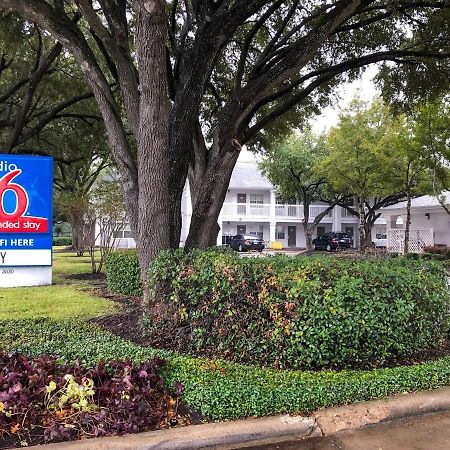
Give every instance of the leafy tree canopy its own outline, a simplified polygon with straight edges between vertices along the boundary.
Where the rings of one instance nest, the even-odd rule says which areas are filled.
[[[306,196],[312,200],[318,200],[322,198],[321,189],[324,183],[325,179],[317,174],[317,164],[324,158],[325,154],[324,138],[315,136],[308,128],[306,131],[300,134],[293,134],[281,141],[273,144],[269,150],[265,153],[265,157],[259,166],[262,171],[271,181],[275,185],[280,196],[287,199],[295,199],[302,202]]]
[[[338,83],[356,77],[361,67],[386,61],[404,66],[435,60],[441,62],[439,68],[445,71],[450,52],[448,11],[449,1],[380,0],[254,0],[242,1],[220,0],[165,1],[159,0],[101,0],[94,2],[87,0],[0,0],[0,7],[14,11],[51,33],[73,56],[84,73],[104,119],[112,151],[124,185],[128,214],[140,248],[140,261],[144,274],[150,261],[162,248],[178,245],[181,225],[181,198],[188,172],[191,189],[195,194],[190,234],[185,245],[205,247],[214,243],[218,230],[217,221],[232,171],[242,145],[247,143],[259,147],[277,137],[328,102],[331,94]]]
[[[101,121],[92,93],[87,86],[82,72],[74,62],[71,55],[63,51],[62,45],[54,40],[50,35],[35,24],[25,23],[13,14],[0,11],[0,151],[5,152],[44,154],[50,154],[58,160],[68,163],[78,159],[79,155],[68,154],[67,140],[75,141],[74,132],[79,136],[78,128],[91,133],[100,131],[99,140],[104,132],[94,123]],[[86,124],[94,125],[89,132]]]

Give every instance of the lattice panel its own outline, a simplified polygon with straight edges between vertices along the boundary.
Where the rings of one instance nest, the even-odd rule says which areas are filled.
[[[409,251],[413,253],[423,253],[424,247],[434,245],[433,234],[433,229],[414,229],[410,230]],[[388,229],[388,251],[392,253],[397,253],[404,254],[405,229]]]

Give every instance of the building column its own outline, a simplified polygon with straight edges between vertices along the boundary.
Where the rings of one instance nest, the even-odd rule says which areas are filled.
[[[276,220],[276,191],[272,189],[270,192],[270,218],[271,222]]]
[[[269,225],[270,229],[269,236],[269,246],[271,247],[274,242],[275,242],[276,238],[276,223],[275,221],[271,221]]]
[[[341,225],[342,227],[341,220],[341,208],[337,206],[335,206],[332,210],[332,223],[333,221],[332,227],[332,231],[339,232],[339,231],[343,231],[345,230],[341,230]]]

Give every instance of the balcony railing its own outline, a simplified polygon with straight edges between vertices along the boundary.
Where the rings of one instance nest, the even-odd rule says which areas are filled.
[[[287,217],[300,218],[304,217],[304,212],[303,205],[293,205],[281,204],[277,204],[275,207],[275,216],[278,217]]]
[[[223,207],[223,215],[227,217],[259,217],[264,216],[268,217],[270,214],[270,205],[264,204],[249,204],[229,203],[225,203]]]
[[[223,207],[223,216],[228,218],[239,217],[270,217],[271,213],[271,204],[228,203],[225,203]],[[304,217],[304,212],[303,205],[276,204],[275,207],[275,217],[280,218],[295,218],[300,219]],[[310,218],[314,218],[325,210],[328,207],[324,205],[315,205],[310,207]],[[332,213],[331,210],[326,216],[331,217]]]

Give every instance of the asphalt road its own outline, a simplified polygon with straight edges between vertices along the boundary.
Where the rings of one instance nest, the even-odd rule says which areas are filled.
[[[442,413],[435,413],[376,425],[361,429],[344,431],[328,436],[311,438],[301,441],[253,447],[245,447],[249,450],[450,450],[450,411]]]

